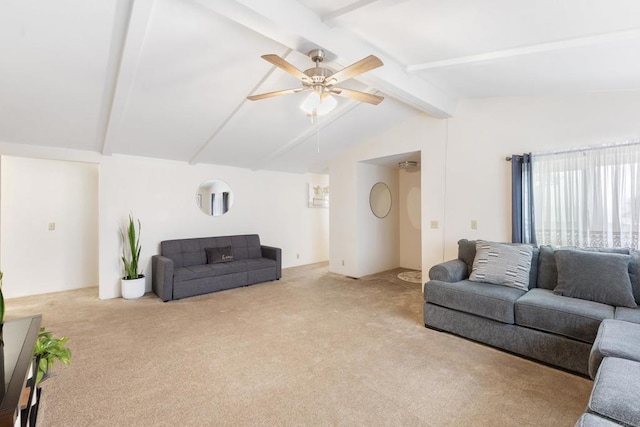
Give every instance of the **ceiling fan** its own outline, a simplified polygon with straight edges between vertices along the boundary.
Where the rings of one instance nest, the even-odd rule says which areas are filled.
[[[325,59],[325,52],[321,49],[314,49],[309,52],[309,56],[316,66],[302,72],[297,68],[278,55],[272,54],[262,55],[262,58],[285,71],[300,79],[303,87],[282,90],[260,94],[248,96],[249,100],[255,101],[282,95],[311,91],[310,95],[306,98],[301,107],[304,111],[313,116],[326,114],[336,106],[337,102],[331,94],[377,105],[382,101],[384,97],[359,91],[337,87],[335,85],[383,65],[382,61],[374,55],[370,55],[339,71],[335,72],[319,65]]]

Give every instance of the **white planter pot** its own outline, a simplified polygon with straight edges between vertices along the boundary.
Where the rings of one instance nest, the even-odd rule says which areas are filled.
[[[145,293],[146,285],[144,275],[136,279],[128,279],[130,280],[121,279],[121,289],[123,298],[128,299],[136,299],[142,297]]]

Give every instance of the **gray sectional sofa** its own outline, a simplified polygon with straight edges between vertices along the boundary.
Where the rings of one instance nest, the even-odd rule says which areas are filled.
[[[615,426],[619,425],[640,427],[640,406],[637,401],[640,397],[640,324],[612,319],[605,319],[600,326],[589,358],[589,374],[595,380],[585,413],[576,421],[576,427]]]
[[[495,278],[474,271],[478,242],[463,239],[458,242],[458,258],[434,266],[429,273],[430,281],[424,285],[424,322],[427,327],[452,333],[584,375],[589,374],[589,355],[601,322],[608,318],[640,323],[640,252],[627,249],[581,249],[546,246],[534,247],[527,245],[502,244],[504,249],[516,248],[522,259],[529,259],[529,265],[515,265],[507,268],[506,277],[513,279],[505,285],[494,284]],[[488,250],[488,257],[480,262],[493,262],[500,257]]]
[[[281,249],[269,246],[261,245],[259,236],[255,234],[182,239],[162,241],[160,245],[160,255],[152,256],[152,290],[164,301],[175,300],[202,294],[269,281],[281,279]]]

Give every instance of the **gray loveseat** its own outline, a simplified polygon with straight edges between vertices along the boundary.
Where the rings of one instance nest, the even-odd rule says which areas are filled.
[[[546,246],[528,248],[531,264],[528,273],[528,286],[521,288],[494,284],[469,280],[476,256],[476,242],[462,239],[459,243],[458,258],[434,266],[429,273],[430,281],[424,285],[424,322],[426,327],[449,332],[521,355],[585,375],[589,372],[589,354],[601,322],[605,319],[617,319],[640,324],[640,309],[635,308],[640,301],[640,251],[625,249],[575,249]],[[599,282],[577,291],[584,293],[578,299],[559,289],[573,279],[583,277],[585,282]],[[594,254],[617,267],[603,268],[589,259]],[[618,295],[608,295],[616,289],[630,293],[617,299]],[[618,281],[630,289],[614,288]],[[597,300],[611,298],[613,303],[604,303]],[[574,256],[579,262],[570,264]]]
[[[182,239],[162,241],[160,245],[160,255],[152,256],[152,290],[164,301],[175,300],[202,294],[274,280],[281,279],[281,248],[261,245],[258,234]]]

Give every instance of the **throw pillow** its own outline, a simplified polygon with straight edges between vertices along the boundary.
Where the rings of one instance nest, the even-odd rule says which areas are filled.
[[[233,248],[230,246],[224,246],[226,247],[205,248],[207,259],[207,263],[210,264],[225,262],[233,261],[234,259]]]
[[[480,240],[476,242],[476,256],[473,263],[472,273],[469,278],[470,281],[484,282],[512,287],[524,290],[528,290],[529,278],[533,249],[530,245],[522,244],[510,244],[482,241]]]
[[[629,274],[629,268],[630,256],[621,254],[575,250],[558,250],[554,252],[558,274],[558,284],[554,290],[554,294],[592,301],[619,307],[637,308],[633,294]]]

